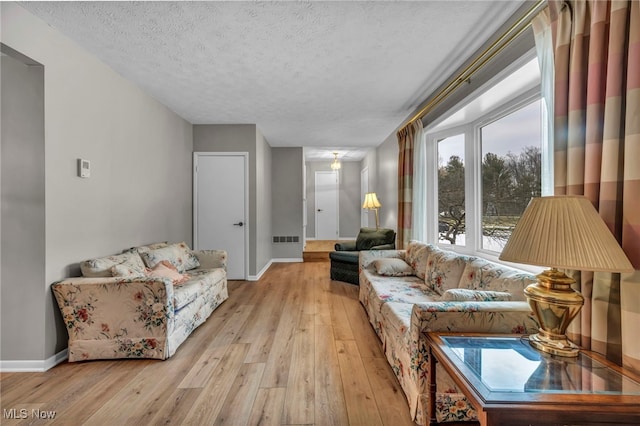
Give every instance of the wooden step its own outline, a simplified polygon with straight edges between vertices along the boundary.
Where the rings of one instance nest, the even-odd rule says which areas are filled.
[[[303,253],[303,258],[304,262],[318,262],[329,261],[329,251],[306,251],[304,252]]]

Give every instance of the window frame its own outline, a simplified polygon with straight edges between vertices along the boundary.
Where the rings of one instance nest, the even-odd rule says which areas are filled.
[[[434,244],[441,248],[469,255],[476,255],[487,259],[531,272],[540,272],[541,268],[505,262],[498,260],[499,253],[482,247],[482,175],[482,151],[481,128],[503,118],[534,102],[542,99],[540,85],[513,96],[471,121],[442,129],[437,128],[437,124],[465,106],[501,81],[533,57],[530,53],[524,55],[503,73],[472,94],[432,125],[426,128],[424,134],[426,170],[426,206],[438,206],[438,141],[454,135],[464,134],[465,142],[465,203],[466,217],[464,246],[444,244],[439,241],[438,224],[438,208],[427,208],[425,218],[425,235],[427,242]],[[542,157],[543,168],[541,192],[545,196],[545,180],[550,177],[543,174],[545,165],[553,171],[553,149],[551,149],[551,141],[547,141],[543,131],[540,149]],[[542,121],[549,121],[552,119],[546,116],[546,111],[541,107]]]

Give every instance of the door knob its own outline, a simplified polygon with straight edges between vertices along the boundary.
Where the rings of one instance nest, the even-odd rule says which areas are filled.
[[[239,226],[242,227],[244,225],[242,221],[241,221],[237,223],[232,224],[235,226]]]
[[[320,209],[317,209],[317,212],[321,212],[324,210]]]

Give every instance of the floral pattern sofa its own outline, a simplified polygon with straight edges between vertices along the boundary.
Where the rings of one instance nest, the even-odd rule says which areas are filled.
[[[148,358],[165,359],[171,357],[194,329],[204,322],[221,303],[228,298],[226,271],[227,255],[224,250],[207,250],[191,251],[185,243],[175,244],[157,243],[151,245],[131,248],[120,254],[81,262],[82,277],[70,278],[54,283],[52,288],[69,335],[68,358],[70,362],[98,359],[131,358]]]
[[[515,333],[520,334],[537,332],[538,324],[527,302],[523,291],[526,286],[536,281],[534,276],[475,257],[462,255],[412,240],[406,250],[360,251],[360,281],[359,298],[367,313],[369,320],[382,343],[385,354],[407,398],[412,418],[419,424],[429,424],[427,409],[429,402],[429,354],[423,333],[434,331],[459,332]],[[439,363],[436,367],[436,385],[435,417],[438,422],[477,420],[476,412]]]

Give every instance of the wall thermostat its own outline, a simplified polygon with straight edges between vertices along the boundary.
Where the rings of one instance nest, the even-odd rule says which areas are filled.
[[[83,159],[79,159],[77,160],[78,172],[78,177],[85,178],[89,178],[90,176],[90,161],[88,160]]]

